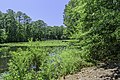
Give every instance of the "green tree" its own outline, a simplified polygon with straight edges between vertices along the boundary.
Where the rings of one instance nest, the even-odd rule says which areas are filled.
[[[7,36],[5,32],[5,29],[0,29],[0,43],[2,43],[6,41]]]
[[[84,10],[83,10],[81,5],[80,7],[80,5],[82,1],[78,0],[70,0],[69,3],[65,6],[64,13],[64,17],[63,15],[64,19],[64,23],[66,27],[67,25],[66,33],[69,37],[73,36],[74,32],[75,34],[76,32],[79,28],[78,29],[78,25],[80,18],[80,12],[84,12]],[[82,3],[82,5],[83,5],[83,4]]]
[[[23,41],[21,42],[27,41],[31,39],[35,40],[34,41],[38,40],[53,39],[63,39],[64,35],[63,37],[63,33],[64,27],[62,26],[47,26],[47,24],[42,20],[32,21],[32,19],[26,14],[20,11],[17,12],[17,13],[12,10],[13,9],[9,9],[5,12],[7,13],[4,13],[0,12],[0,29],[4,29],[5,30],[4,34],[5,33],[6,36],[7,34],[7,37],[5,41],[8,42],[19,42]]]
[[[46,31],[42,28],[44,28],[48,25],[42,20],[38,20],[31,23],[31,24],[33,28],[33,40],[42,40],[40,39],[44,38],[44,33],[45,35],[44,31]]]
[[[95,59],[100,59],[105,57],[108,58],[118,55],[120,51],[118,48],[119,45],[120,47],[120,43],[118,38],[119,34],[120,22],[119,24],[120,20],[120,1],[116,0],[110,0],[112,1],[104,0],[70,0],[70,1],[66,7],[64,13],[64,23],[67,27],[69,33],[70,33],[73,38],[79,39],[79,44],[81,53],[84,54],[84,57],[91,57]]]

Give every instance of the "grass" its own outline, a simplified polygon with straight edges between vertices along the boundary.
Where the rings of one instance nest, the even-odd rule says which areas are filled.
[[[49,46],[53,47],[51,46],[55,47],[54,46],[56,47],[59,46],[57,47],[62,46],[67,46],[68,42],[65,42],[61,40],[50,40],[46,41],[42,41],[30,42],[32,41],[28,42],[24,42],[12,43],[8,43],[0,44],[1,48],[2,46],[5,47],[3,46],[8,47],[17,46],[15,47],[20,46],[38,46],[45,47]]]

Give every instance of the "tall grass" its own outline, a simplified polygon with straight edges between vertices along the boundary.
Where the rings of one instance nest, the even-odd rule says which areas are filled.
[[[9,62],[8,64],[9,66],[9,74],[8,74],[3,78],[6,80],[56,80],[60,78],[61,76],[65,76],[65,75],[74,73],[80,70],[82,67],[86,66],[90,66],[93,64],[91,63],[86,61],[86,59],[82,57],[82,56],[79,51],[79,49],[77,49],[70,47],[63,47],[65,46],[59,47],[39,47],[34,45],[38,45],[37,44],[33,44],[33,42],[29,42],[29,45],[27,49],[25,50],[19,48],[15,51],[11,51],[10,53],[12,57]],[[47,41],[49,42],[53,42],[52,44],[60,45],[59,41],[54,43],[54,41]],[[36,46],[34,47],[30,47],[32,46]],[[52,43],[47,43],[50,44]],[[63,44],[62,42],[61,44]]]

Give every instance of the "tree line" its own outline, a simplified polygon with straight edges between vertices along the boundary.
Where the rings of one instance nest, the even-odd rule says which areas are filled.
[[[31,39],[35,41],[36,40],[41,40],[56,39],[66,39],[67,37],[64,33],[64,32],[66,29],[65,27],[61,25],[62,26],[48,26],[47,23],[46,23],[42,20],[32,21],[32,19],[26,14],[20,11],[16,12],[11,9],[9,9],[5,12],[7,13],[4,13],[0,11],[0,43],[7,42],[22,42],[27,41]]]

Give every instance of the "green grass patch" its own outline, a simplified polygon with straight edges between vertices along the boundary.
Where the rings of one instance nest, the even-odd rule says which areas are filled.
[[[3,46],[4,48],[4,46],[8,47],[15,46],[42,46],[40,47],[44,46],[42,47],[47,46],[54,46],[52,47],[57,46],[67,46],[68,43],[61,40],[50,40],[46,41],[41,41],[31,42],[33,41],[28,42],[24,42],[12,43],[8,43],[0,44],[1,48]]]

